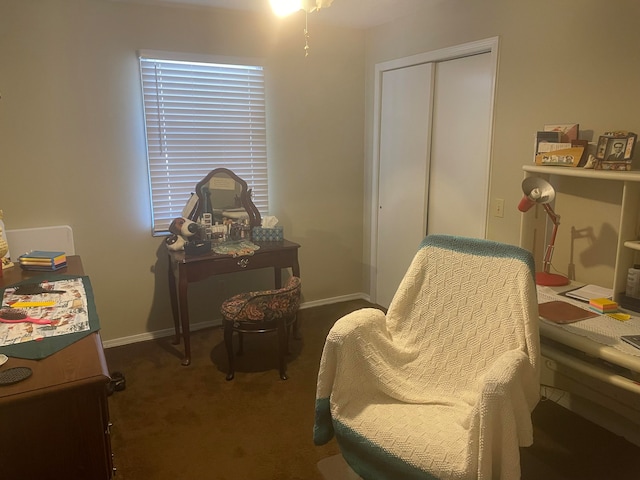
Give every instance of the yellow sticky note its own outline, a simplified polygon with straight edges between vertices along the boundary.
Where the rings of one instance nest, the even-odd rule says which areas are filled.
[[[53,306],[55,305],[55,301],[42,301],[38,302],[16,302],[11,305],[12,308],[19,308],[40,307],[46,307]]]
[[[608,313],[606,315],[619,321],[626,321],[630,319],[631,317],[631,315],[623,313]]]

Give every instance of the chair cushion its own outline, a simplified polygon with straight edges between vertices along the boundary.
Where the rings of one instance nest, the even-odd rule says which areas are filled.
[[[221,310],[224,320],[236,323],[245,322],[266,322],[293,315],[299,307],[300,299],[301,283],[299,277],[291,277],[283,288],[279,289],[250,292],[238,294],[224,301],[222,305]]]

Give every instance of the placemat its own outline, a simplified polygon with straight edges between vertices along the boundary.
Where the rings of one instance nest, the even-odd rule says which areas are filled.
[[[81,332],[76,332],[58,336],[43,338],[37,341],[32,341],[0,347],[0,353],[13,357],[29,359],[39,359],[47,357],[73,343],[100,329],[99,320],[94,300],[94,295],[90,281],[88,276],[70,275],[48,273],[39,276],[33,277],[0,289],[0,299],[3,298],[5,289],[15,287],[19,285],[36,283],[39,284],[46,281],[53,282],[64,279],[81,278],[85,291],[89,322],[89,329]]]
[[[581,308],[564,301],[555,300],[539,304],[539,316],[554,323],[563,324],[573,323],[582,320],[599,316],[597,313],[585,310]]]

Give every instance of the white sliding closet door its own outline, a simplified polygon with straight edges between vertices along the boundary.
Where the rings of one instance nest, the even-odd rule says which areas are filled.
[[[427,233],[450,234],[484,239],[486,230],[489,178],[490,123],[493,98],[493,74],[490,53],[485,53],[437,63],[435,75],[432,140],[428,209],[428,222]]]
[[[428,175],[428,154],[432,84],[432,64],[423,64],[384,72],[382,78],[379,180],[378,198],[377,273],[378,281],[377,304],[388,306],[416,251],[425,234],[426,228],[426,211]]]

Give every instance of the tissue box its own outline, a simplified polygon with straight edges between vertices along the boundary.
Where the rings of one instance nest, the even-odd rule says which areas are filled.
[[[271,228],[257,227],[253,227],[252,234],[252,240],[258,242],[267,242],[282,241],[284,240],[283,233],[283,226],[276,226]]]

